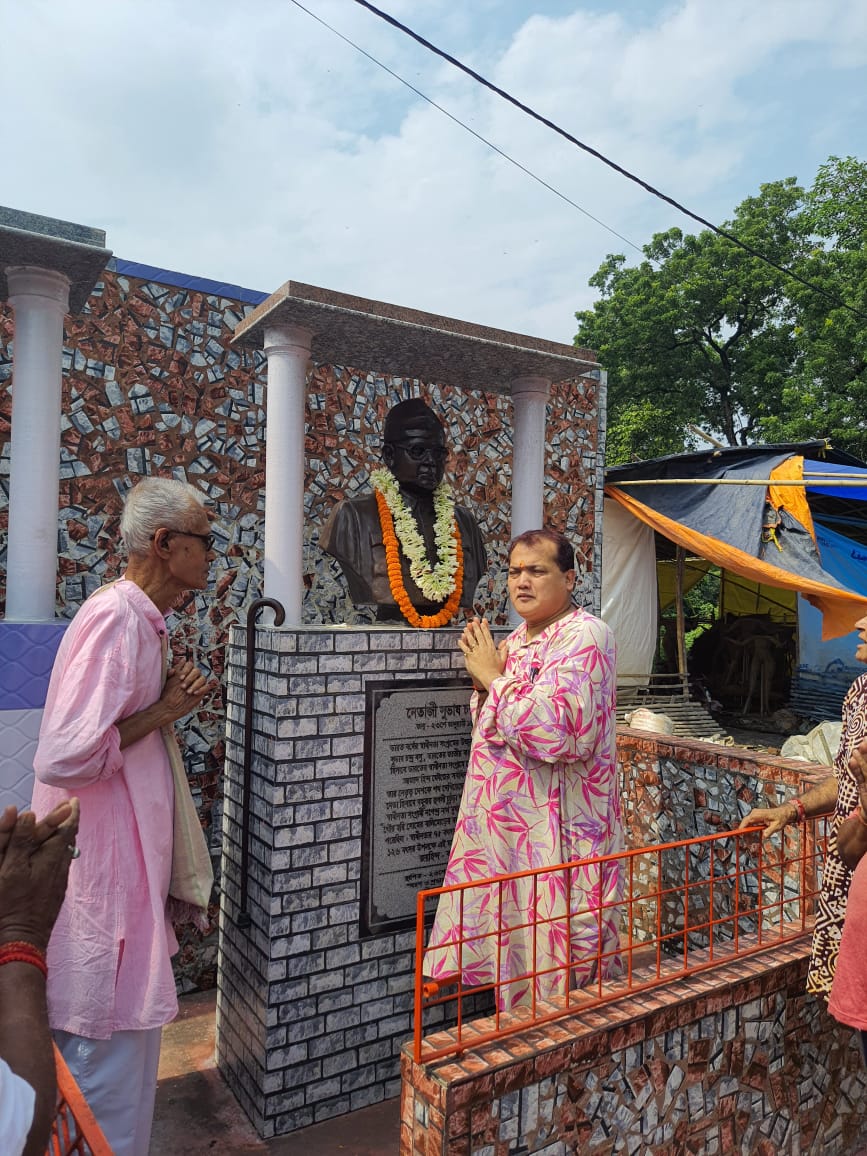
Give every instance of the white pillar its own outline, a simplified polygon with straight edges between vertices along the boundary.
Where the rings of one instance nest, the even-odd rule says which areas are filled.
[[[512,512],[511,532],[512,538],[527,530],[540,528],[543,523],[544,458],[546,425],[546,408],[551,382],[543,377],[523,377],[512,381],[513,417]]]
[[[6,268],[10,302],[14,310],[13,402],[12,406],[6,618],[10,622],[54,622],[56,597],[63,324],[69,301],[69,278],[55,271],[31,266],[14,266]]]
[[[267,361],[267,406],[264,571],[264,595],[280,601],[285,610],[287,626],[300,625],[303,594],[302,558],[303,554],[305,408],[307,366],[311,356],[312,331],[292,325],[277,325],[265,328],[264,351]]]

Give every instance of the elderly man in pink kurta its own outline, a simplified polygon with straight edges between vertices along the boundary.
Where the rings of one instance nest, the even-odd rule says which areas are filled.
[[[124,578],[92,595],[78,612],[63,639],[53,668],[35,760],[34,809],[41,814],[73,794],[80,799],[79,859],[73,864],[66,898],[50,942],[48,957],[48,1015],[57,1043],[117,1156],[148,1156],[161,1030],[178,1012],[170,958],[178,947],[167,910],[172,873],[176,790],[171,763],[171,725],[198,705],[207,689],[206,680],[191,661],[180,662],[165,676],[166,614],[183,593],[206,587],[212,551],[209,514],[197,489],[171,479],[145,479],[129,492],[120,527],[130,557]]]
[[[510,546],[508,582],[511,601],[525,622],[497,648],[485,620],[470,622],[459,643],[476,689],[473,699],[474,730],[469,766],[444,885],[459,884],[613,854],[623,849],[615,755],[615,655],[613,637],[605,624],[573,604],[574,552],[564,536],[550,529],[521,534]],[[500,983],[498,998],[502,1010],[562,995],[567,989],[619,971],[618,932],[618,866],[617,861],[543,872],[503,883],[471,887],[442,895],[424,961],[424,974],[438,980],[461,975],[466,986]]]

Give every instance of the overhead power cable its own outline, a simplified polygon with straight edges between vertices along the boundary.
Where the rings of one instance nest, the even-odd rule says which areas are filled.
[[[805,278],[795,271],[775,261],[729,232],[700,216],[606,156],[519,100],[455,57],[437,46],[394,17],[378,8],[367,0],[355,0],[355,2],[467,75],[521,111],[651,194],[762,262],[837,306],[845,309],[861,319],[867,320],[867,315],[817,284]]]
[[[575,209],[641,254],[643,250],[640,246],[626,237],[597,217],[463,121],[398,74],[392,69],[297,0],[290,0],[293,4],[419,97],[500,156]]]

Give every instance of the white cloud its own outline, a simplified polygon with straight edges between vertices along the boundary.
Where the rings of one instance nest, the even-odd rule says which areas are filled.
[[[7,205],[106,227],[110,246],[122,257],[268,290],[291,278],[567,341],[574,331],[573,312],[592,300],[586,281],[607,253],[625,245],[513,168],[285,0],[261,0],[252,6],[220,0],[90,0],[85,4],[47,0],[17,6],[6,0],[0,74],[6,163],[0,198]],[[711,218],[722,220],[762,182],[794,173],[807,182],[828,152],[866,154],[867,7],[843,0],[681,1],[636,15],[556,0],[509,4],[490,0],[460,7],[444,0],[391,0],[390,10],[595,147]],[[594,214],[640,244],[654,231],[688,222],[346,0],[304,0],[311,9]]]

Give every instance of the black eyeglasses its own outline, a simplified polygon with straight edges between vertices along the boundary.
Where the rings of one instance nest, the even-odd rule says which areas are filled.
[[[448,448],[440,446],[430,446],[418,443],[402,443],[394,442],[395,448],[399,448],[413,461],[419,462],[429,457],[435,461],[444,461],[448,455]]]
[[[193,532],[181,531],[172,529],[167,531],[168,534],[191,537],[199,539],[204,545],[206,553],[211,551],[214,547],[215,541],[215,537],[212,533],[206,534],[201,534]]]

